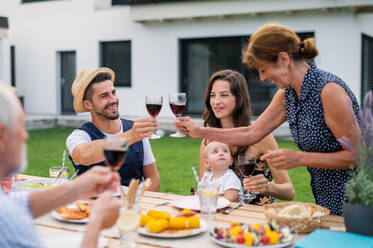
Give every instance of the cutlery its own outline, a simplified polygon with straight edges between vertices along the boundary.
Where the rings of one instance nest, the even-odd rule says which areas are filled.
[[[164,206],[170,204],[170,202],[166,202],[162,203],[159,204],[153,206],[155,207]]]
[[[242,206],[244,205],[241,203],[240,204],[233,208],[229,208],[224,210],[223,213],[225,214],[229,214],[233,211],[241,207]]]

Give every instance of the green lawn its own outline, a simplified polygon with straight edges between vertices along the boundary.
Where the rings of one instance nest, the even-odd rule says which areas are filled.
[[[161,192],[172,192],[180,194],[188,194],[191,185],[197,186],[195,180],[191,167],[195,166],[198,171],[199,165],[199,153],[200,139],[183,138],[178,139],[166,137],[156,140],[151,140],[152,149],[157,161],[157,165],[161,176]],[[74,129],[68,128],[52,128],[52,129],[29,131],[30,136],[28,142],[28,155],[29,165],[26,174],[41,176],[47,177],[49,167],[61,165],[63,151],[65,149],[65,141],[67,137]],[[310,178],[305,166],[288,171],[296,191],[295,200],[299,201],[314,202],[310,187]],[[285,141],[279,141],[279,147],[286,148],[297,149],[293,142]],[[66,163],[70,168],[70,176],[74,170],[71,163],[67,157]]]

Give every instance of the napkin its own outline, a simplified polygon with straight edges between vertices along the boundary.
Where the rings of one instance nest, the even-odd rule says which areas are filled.
[[[302,240],[295,244],[294,248],[309,248],[313,247],[324,248],[338,248],[342,247],[367,248],[373,248],[373,237],[355,234],[353,233],[338,232],[323,230],[318,229],[302,239]]]

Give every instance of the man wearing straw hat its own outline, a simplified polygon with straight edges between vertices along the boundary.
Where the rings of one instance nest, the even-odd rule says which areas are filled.
[[[69,156],[73,164],[79,175],[96,165],[105,166],[104,159],[104,155],[102,151],[102,142],[105,137],[118,136],[128,139],[130,145],[125,162],[118,171],[121,177],[121,184],[128,186],[131,179],[135,179],[150,178],[152,183],[148,190],[155,191],[159,191],[160,179],[154,156],[147,138],[151,135],[151,132],[157,128],[157,121],[153,118],[148,118],[138,119],[134,121],[119,118],[118,105],[119,101],[114,86],[114,82],[115,74],[111,69],[102,67],[95,70],[88,68],[81,71],[74,81],[72,87],[72,93],[74,97],[73,105],[76,112],[80,113],[85,112],[90,112],[92,120],[83,124],[81,127],[73,131],[67,139],[66,144],[69,151]]]
[[[57,208],[73,202],[79,199],[86,199],[100,194],[105,191],[116,187],[119,179],[118,173],[112,171],[108,168],[96,168],[68,183],[60,185],[43,190],[32,192],[12,192],[8,195],[5,195],[0,188],[0,247],[43,247],[42,241],[38,237],[34,223],[34,219],[46,214]],[[25,142],[29,138],[24,126],[24,114],[21,105],[19,101],[9,87],[1,83],[0,85],[0,181],[16,172],[22,172],[27,166]],[[110,192],[105,192],[94,204],[91,210],[90,217],[86,229],[81,247],[97,247],[98,237],[102,229],[108,228],[114,225],[119,215],[120,202],[114,198]]]

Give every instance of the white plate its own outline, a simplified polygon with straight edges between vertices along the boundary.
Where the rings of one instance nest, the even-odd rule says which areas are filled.
[[[15,186],[16,190],[19,191],[37,191],[48,188],[64,183],[68,182],[68,180],[64,179],[57,179],[57,180],[54,178],[43,178],[39,179],[32,179],[21,181],[16,181]],[[41,184],[44,186],[36,187],[32,186],[35,184]]]
[[[173,200],[170,204],[175,207],[183,209],[200,210],[200,206],[199,197],[198,195],[194,195],[192,196],[187,196],[178,198]],[[217,209],[219,209],[224,208],[230,205],[230,201],[222,197],[220,197],[218,198]]]
[[[53,217],[58,220],[64,222],[72,223],[76,223],[83,224],[88,223],[89,219],[90,218],[78,219],[66,219],[62,218],[60,214],[54,210],[51,213],[52,217]],[[77,208],[76,205],[69,205],[66,207],[71,208]]]
[[[58,233],[47,235],[42,235],[41,238],[46,247],[55,248],[77,247],[79,247],[83,239],[84,233],[78,232],[68,232],[64,231],[63,233],[58,232]],[[107,239],[101,236],[99,236],[98,243],[98,248],[102,248],[107,247]]]
[[[197,235],[206,231],[208,226],[206,222],[202,220],[200,220],[200,228],[192,229],[192,233],[186,234],[171,234],[153,233],[148,233],[144,227],[139,227],[138,232],[140,234],[146,236],[158,238],[181,238],[193,236]]]
[[[275,245],[265,245],[253,246],[251,247],[260,248],[281,248],[290,246],[294,244],[296,236],[297,236],[297,232],[296,230],[292,230],[291,233],[293,235],[293,239],[291,241],[283,243],[279,243]],[[226,242],[222,239],[217,239],[211,234],[213,233],[209,233],[210,238],[216,243],[222,246],[232,248],[247,248],[247,246],[240,244]]]
[[[247,248],[247,246],[239,244],[225,242],[224,240],[219,240],[215,238],[210,235],[209,235],[212,240],[216,243],[222,246],[232,248]],[[293,244],[294,242],[294,237],[293,240],[285,243],[279,243],[275,245],[269,245],[253,246],[251,247],[260,248],[280,248],[287,247]]]

